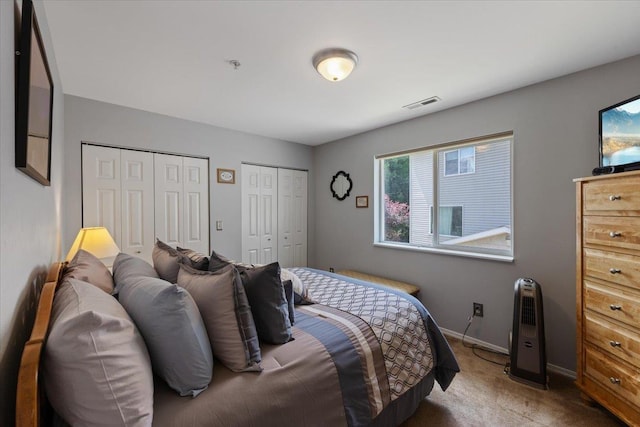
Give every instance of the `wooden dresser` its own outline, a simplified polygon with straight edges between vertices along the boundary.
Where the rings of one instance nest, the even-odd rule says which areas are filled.
[[[583,393],[583,398],[595,400],[628,424],[636,426],[640,425],[640,171],[629,172],[576,179],[577,261],[577,385]]]

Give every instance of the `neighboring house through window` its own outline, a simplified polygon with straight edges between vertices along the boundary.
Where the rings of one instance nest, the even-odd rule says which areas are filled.
[[[375,195],[376,217],[375,244],[421,250],[430,250],[509,260],[513,258],[512,221],[512,157],[513,133],[503,134],[390,155],[380,156],[376,159],[376,172],[380,182]]]
[[[462,236],[463,216],[463,206],[440,206],[439,209],[440,213],[439,232],[440,236]],[[433,225],[434,221],[433,212],[433,205],[430,208],[430,233],[433,234]]]
[[[475,173],[475,147],[472,146],[444,152],[445,160],[445,176]]]

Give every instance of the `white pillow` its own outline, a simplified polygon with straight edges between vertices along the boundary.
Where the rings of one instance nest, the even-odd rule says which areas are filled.
[[[153,415],[153,377],[147,349],[138,330],[122,306],[113,297],[91,284],[72,278],[64,281],[54,298],[50,330],[44,354],[44,375],[46,395],[55,410],[69,425],[96,426],[151,426]]]
[[[291,280],[293,287],[293,291],[301,297],[304,302],[310,302],[308,295],[308,291],[306,287],[297,275],[286,268],[281,268],[281,279],[283,282],[287,280]]]

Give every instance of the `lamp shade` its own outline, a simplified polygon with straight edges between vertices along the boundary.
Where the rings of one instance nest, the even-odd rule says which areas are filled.
[[[348,77],[355,67],[358,61],[358,57],[355,53],[345,49],[334,48],[323,50],[315,54],[312,61],[315,69],[326,79],[333,82],[340,81]]]
[[[115,242],[105,227],[90,227],[88,228],[82,228],[79,232],[73,244],[66,257],[67,262],[71,260],[80,249],[87,251],[103,261],[105,265],[110,266],[108,262],[112,263],[113,259],[117,256],[120,251]]]

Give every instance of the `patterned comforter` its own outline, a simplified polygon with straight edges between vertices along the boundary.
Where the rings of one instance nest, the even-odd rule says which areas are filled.
[[[355,333],[364,351],[372,357],[364,357],[364,368],[379,390],[374,392],[375,397],[371,403],[380,412],[391,401],[396,399],[418,383],[435,368],[435,377],[443,390],[447,388],[459,368],[451,350],[436,324],[422,304],[415,298],[407,294],[374,284],[343,276],[309,268],[292,268],[291,271],[296,274],[308,288],[309,298],[318,304],[301,307],[302,311],[320,313],[331,310],[329,317]],[[382,354],[386,378],[376,379],[373,373],[377,372],[375,366],[375,357],[378,351]],[[375,342],[365,339],[366,333],[372,333],[375,337]],[[338,311],[352,315],[340,318]],[[354,317],[360,320],[350,323],[349,317]]]

